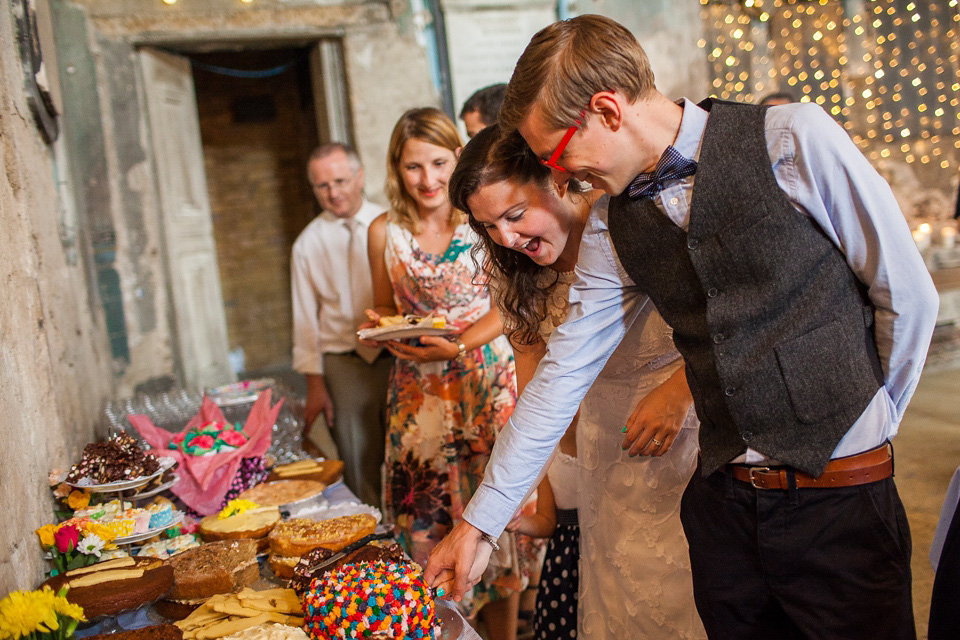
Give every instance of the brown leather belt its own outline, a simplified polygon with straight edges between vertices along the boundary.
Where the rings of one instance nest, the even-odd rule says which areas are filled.
[[[830,488],[856,486],[870,483],[890,477],[893,473],[893,460],[892,449],[888,442],[878,447],[856,455],[830,460],[822,474],[816,477],[788,467],[770,467],[735,464],[727,465],[727,470],[735,479],[749,484],[757,489],[774,489],[785,490],[790,488],[788,477],[793,474],[796,488]]]

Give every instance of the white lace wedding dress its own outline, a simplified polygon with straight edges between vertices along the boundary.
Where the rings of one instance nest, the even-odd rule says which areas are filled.
[[[581,405],[577,443],[581,475],[579,518],[581,537],[579,623],[579,640],[702,639],[706,636],[694,605],[688,549],[679,516],[681,495],[695,468],[698,450],[696,417],[691,409],[685,424],[670,450],[661,457],[630,457],[621,448],[624,427],[637,402],[682,365],[672,341],[671,330],[649,303],[606,365]],[[566,315],[568,291],[575,274],[561,272],[548,302],[549,316],[539,331],[545,340]],[[545,286],[553,280],[554,272],[547,272]]]

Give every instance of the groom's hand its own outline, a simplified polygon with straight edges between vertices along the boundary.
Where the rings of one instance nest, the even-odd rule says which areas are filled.
[[[445,595],[452,593],[453,599],[459,602],[463,597],[480,579],[488,563],[492,550],[490,545],[481,543],[481,531],[466,521],[461,521],[431,552],[424,573],[425,580],[433,588],[442,589]]]

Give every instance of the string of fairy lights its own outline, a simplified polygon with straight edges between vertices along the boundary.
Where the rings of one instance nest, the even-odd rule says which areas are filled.
[[[699,44],[707,52],[713,93],[719,98],[753,102],[774,91],[787,90],[799,100],[817,102],[836,118],[871,160],[890,158],[957,171],[960,161],[960,0],[701,0],[705,35]]]

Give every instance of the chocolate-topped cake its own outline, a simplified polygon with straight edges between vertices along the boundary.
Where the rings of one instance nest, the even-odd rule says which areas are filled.
[[[303,555],[293,570],[294,575],[290,582],[290,588],[294,589],[301,598],[309,589],[311,581],[322,574],[347,564],[363,562],[375,562],[380,561],[401,564],[407,562],[407,558],[402,548],[397,543],[382,544],[376,541],[365,545],[345,555],[329,565],[324,564],[338,552],[322,547],[315,548]]]
[[[159,469],[159,460],[152,454],[145,454],[135,440],[127,434],[122,432],[107,441],[88,444],[84,449],[81,460],[72,467],[66,478],[67,483],[76,483],[84,477],[96,485],[136,478],[153,474]]]

